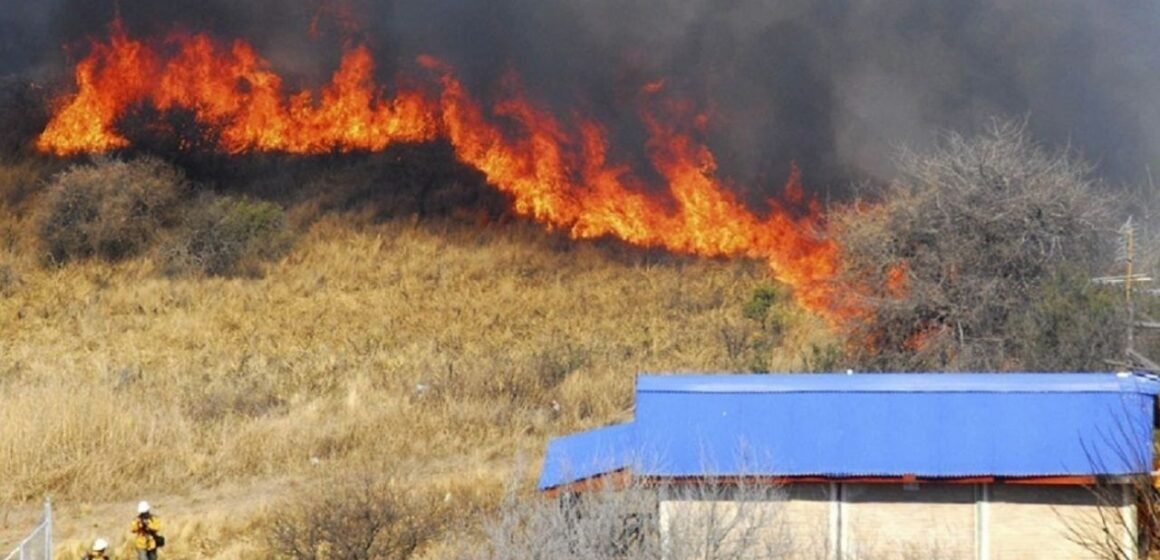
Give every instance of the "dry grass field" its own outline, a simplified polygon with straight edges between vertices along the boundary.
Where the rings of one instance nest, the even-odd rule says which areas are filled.
[[[75,557],[95,535],[126,547],[126,528],[138,499],[149,499],[168,525],[170,558],[249,558],[269,556],[264,534],[278,509],[344,473],[384,472],[392,489],[440,504],[439,532],[423,549],[430,558],[470,531],[478,517],[495,508],[508,487],[531,488],[548,437],[626,419],[631,415],[633,378],[637,372],[783,370],[807,367],[805,347],[829,343],[825,327],[783,302],[783,328],[777,333],[744,313],[756,290],[772,282],[763,263],[686,259],[604,243],[577,243],[520,223],[478,226],[435,220],[399,220],[373,224],[330,215],[300,228],[292,250],[257,277],[166,276],[153,254],[112,264],[90,260],[46,268],[39,257],[25,215],[0,209],[0,410],[0,550],[5,552],[33,523],[46,494],[55,501],[57,554]]]

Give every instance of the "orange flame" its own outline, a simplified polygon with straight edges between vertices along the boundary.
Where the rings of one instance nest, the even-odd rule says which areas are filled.
[[[129,142],[115,130],[118,119],[135,103],[150,102],[161,110],[180,108],[193,111],[198,122],[215,126],[220,134],[221,148],[231,153],[251,151],[279,151],[293,153],[320,153],[338,150],[381,150],[395,142],[432,140],[438,133],[433,103],[422,94],[414,91],[399,91],[394,98],[385,99],[373,79],[373,60],[367,48],[357,48],[347,52],[329,84],[323,88],[317,104],[309,91],[285,94],[281,78],[245,43],[238,41],[229,49],[218,48],[205,34],[182,39],[177,54],[164,63],[146,44],[127,37],[119,24],[114,24],[109,44],[95,44],[91,53],[76,66],[77,94],[66,101],[37,141],[37,149],[59,155],[107,151],[126,146]]]
[[[486,112],[446,65],[427,55],[418,64],[438,74],[442,93],[435,98],[419,91],[399,90],[388,98],[373,79],[373,60],[367,48],[348,49],[330,82],[315,97],[309,90],[286,94],[281,78],[246,43],[239,41],[226,50],[202,34],[175,40],[177,53],[165,60],[143,43],[129,38],[117,23],[107,44],[97,44],[76,69],[77,93],[65,100],[37,141],[38,149],[60,155],[108,151],[126,146],[129,141],[117,133],[117,122],[134,104],[148,102],[161,110],[184,109],[218,133],[220,148],[231,153],[258,151],[313,153],[341,150],[382,150],[392,143],[448,139],[461,161],[480,170],[494,186],[511,196],[517,213],[581,239],[612,236],[635,245],[709,257],[741,257],[767,260],[775,277],[793,287],[800,303],[833,319],[853,313],[834,294],[829,282],[836,269],[838,246],[820,236],[820,208],[803,194],[800,172],[794,167],[782,198],[788,206],[772,202],[769,214],[761,217],[745,206],[717,173],[715,155],[696,137],[708,120],[684,102],[657,107],[662,80],[642,88],[642,116],[649,138],[646,146],[650,161],[668,187],[659,190],[610,157],[607,135],[601,124],[581,117],[567,124],[528,100],[514,76],[504,80],[506,95]]]
[[[95,44],[89,56],[76,66],[75,77],[79,92],[54,115],[48,126],[38,139],[37,148],[43,151],[64,155],[83,152],[101,152],[127,146],[129,142],[113,130],[115,122],[131,104],[148,95],[154,85],[150,78],[157,64],[156,57],[144,44],[126,37],[120,24],[115,22],[109,44]]]
[[[907,339],[903,341],[902,347],[908,351],[917,353],[925,351],[929,349],[933,343],[940,341],[943,337],[947,335],[949,327],[946,325],[927,325],[911,334]]]
[[[901,262],[891,266],[887,271],[885,286],[886,294],[892,298],[896,299],[900,299],[906,296],[909,292],[909,280],[907,275],[909,274],[909,266],[907,262]]]

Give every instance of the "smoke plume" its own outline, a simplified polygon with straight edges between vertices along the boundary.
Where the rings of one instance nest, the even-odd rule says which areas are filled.
[[[625,160],[632,160],[642,144],[637,95],[643,85],[663,80],[665,90],[690,99],[709,115],[708,141],[720,159],[722,174],[757,196],[782,185],[794,161],[805,171],[806,184],[837,188],[851,180],[890,177],[890,155],[902,145],[923,145],[947,128],[968,133],[995,118],[1026,118],[1031,133],[1046,144],[1071,147],[1096,164],[1099,174],[1118,181],[1144,182],[1148,168],[1160,166],[1160,32],[1160,4],[1143,0],[985,0],[977,3],[960,0],[636,0],[490,1],[432,0],[171,0],[4,0],[0,16],[0,75],[20,75],[36,81],[69,80],[69,63],[85,53],[87,38],[105,36],[109,22],[120,15],[130,34],[162,38],[175,30],[206,31],[224,39],[244,38],[282,72],[309,84],[331,73],[345,44],[367,44],[373,51],[383,83],[414,65],[416,56],[427,53],[449,63],[469,88],[485,99],[505,75],[516,74],[531,97],[563,116],[578,110],[606,124]]]

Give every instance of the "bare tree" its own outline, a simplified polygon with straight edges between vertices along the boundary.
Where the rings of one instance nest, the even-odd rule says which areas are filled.
[[[793,549],[782,513],[783,494],[778,486],[747,479],[696,478],[677,482],[626,478],[622,484],[602,484],[582,493],[564,492],[549,496],[537,495],[520,498],[510,494],[495,518],[484,523],[482,545],[463,554],[464,558],[529,560],[542,559],[587,560],[644,559],[760,560],[787,557]]]
[[[1123,307],[1109,291],[1089,283],[1091,276],[1106,273],[1114,256],[1114,226],[1109,193],[1090,177],[1090,167],[1065,153],[1051,153],[1033,143],[1019,124],[996,123],[985,134],[970,138],[951,134],[932,153],[904,153],[900,158],[900,179],[883,189],[874,204],[856,205],[834,217],[834,234],[844,249],[843,281],[856,287],[863,306],[871,310],[855,329],[853,347],[860,367],[882,370],[1102,370],[1102,360],[1117,355],[1122,346],[1124,327]]]
[[[1160,498],[1152,484],[1151,476],[1143,474],[1103,481],[1091,488],[1097,504],[1090,516],[1079,523],[1072,523],[1068,528],[1068,538],[1100,558],[1108,560],[1131,560],[1156,558],[1160,553],[1156,540],[1160,529]]]

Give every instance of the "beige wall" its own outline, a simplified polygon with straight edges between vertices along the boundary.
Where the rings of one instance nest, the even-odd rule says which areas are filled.
[[[724,499],[704,500],[665,500],[660,503],[660,522],[668,558],[672,560],[718,558],[742,560],[775,558],[791,560],[826,560],[828,527],[832,505],[829,484],[809,484],[783,488],[783,495],[771,500],[738,502]]]
[[[1074,540],[1078,538],[1098,539],[1101,515],[1120,532],[1110,540],[1130,547],[1131,538],[1119,520],[1134,519],[1134,506],[1119,492],[1106,492],[1098,496],[1091,490],[1069,486],[989,485],[984,493],[983,486],[923,484],[909,489],[894,484],[843,484],[840,502],[835,495],[836,484],[804,484],[785,487],[785,500],[740,504],[723,501],[663,501],[660,506],[662,528],[670,542],[671,560],[704,556],[704,544],[689,543],[723,542],[721,558],[760,558],[774,550],[780,558],[799,560],[837,560],[836,545],[844,552],[840,560],[976,560],[1062,560],[1100,557]],[[1111,508],[1098,507],[1112,498]]]
[[[882,558],[902,558],[918,560],[950,558],[973,558],[975,553],[976,529],[975,521],[976,499],[974,485],[915,485],[912,490],[893,484],[846,484],[844,488],[843,524],[846,535],[844,550],[855,557]]]
[[[786,503],[783,507],[791,551],[788,557],[793,560],[828,560],[831,555],[831,513],[835,506],[831,501],[831,495],[838,485],[822,484],[799,484],[785,487]]]
[[[1096,559],[1102,557],[1075,541],[1084,540],[1090,542],[1101,541],[1101,514],[1107,520],[1114,532],[1110,542],[1117,544],[1130,542],[1130,537],[1120,521],[1125,514],[1128,519],[1134,519],[1134,506],[1124,501],[1121,492],[1106,492],[1097,497],[1093,490],[1078,487],[1064,486],[996,485],[991,488],[989,516],[990,518],[991,560],[1021,560]],[[1101,501],[1111,506],[1101,509],[1095,505]],[[1119,511],[1113,510],[1118,505]]]
[[[663,501],[660,505],[660,522],[663,533],[662,541],[667,558],[674,560],[716,558],[739,560],[782,558],[791,553],[789,532],[785,523],[785,504],[780,502],[696,501]]]

